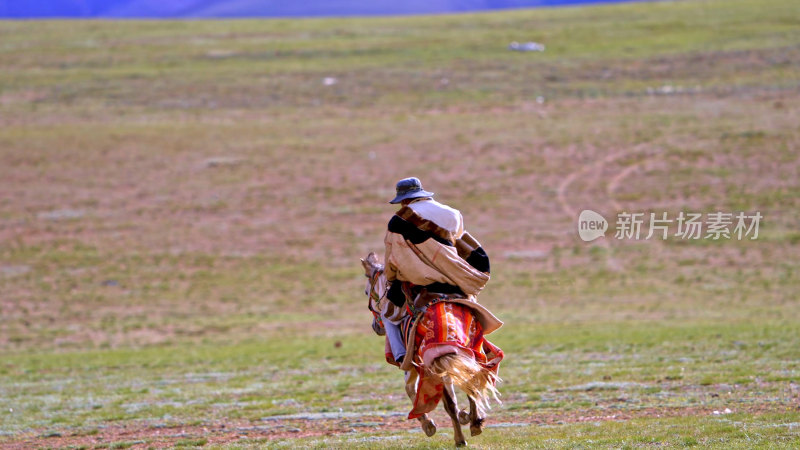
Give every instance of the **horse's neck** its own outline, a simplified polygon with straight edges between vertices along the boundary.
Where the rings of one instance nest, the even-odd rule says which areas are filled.
[[[374,293],[378,299],[382,299],[385,294],[387,282],[386,276],[383,269],[377,269],[374,276],[377,277],[372,288]]]

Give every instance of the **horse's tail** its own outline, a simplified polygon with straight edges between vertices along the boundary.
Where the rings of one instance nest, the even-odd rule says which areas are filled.
[[[453,384],[458,387],[474,400],[481,410],[489,409],[491,398],[500,403],[499,393],[495,386],[496,382],[501,381],[495,373],[483,367],[472,358],[460,353],[451,353],[436,358],[430,365],[430,372],[442,378],[449,377]]]

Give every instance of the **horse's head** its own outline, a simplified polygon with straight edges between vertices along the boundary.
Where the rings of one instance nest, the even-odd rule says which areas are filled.
[[[380,308],[378,303],[385,293],[385,287],[386,281],[383,272],[384,267],[373,252],[370,252],[365,259],[360,260],[365,272],[367,279],[365,293],[368,297],[368,307],[373,313],[373,320],[372,329],[379,335],[384,335],[385,331],[379,315]]]
[[[371,290],[375,288],[375,278],[377,274],[382,273],[384,266],[379,261],[374,252],[370,252],[365,259],[360,260],[365,272],[365,275],[368,279],[365,290],[365,295],[370,296],[371,294]]]
[[[365,276],[369,278],[373,276],[375,272],[383,269],[383,265],[379,261],[377,257],[374,252],[370,252],[365,259],[360,260],[365,271]]]

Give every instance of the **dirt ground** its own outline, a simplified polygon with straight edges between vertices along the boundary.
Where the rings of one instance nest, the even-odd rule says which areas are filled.
[[[356,432],[373,432],[407,430],[419,430],[418,422],[400,417],[364,416],[358,418],[302,420],[266,420],[260,423],[244,422],[221,422],[198,425],[165,426],[148,424],[119,426],[110,425],[87,432],[67,432],[49,433],[42,431],[16,437],[10,441],[3,443],[2,447],[9,449],[25,449],[33,447],[89,447],[112,443],[124,443],[126,448],[167,448],[194,443],[199,445],[236,443],[244,440],[260,442],[294,438],[338,435]],[[645,408],[637,410],[608,408],[602,415],[586,414],[580,411],[559,411],[535,413],[522,421],[517,416],[509,417],[488,415],[486,429],[510,427],[565,424],[587,422],[626,421],[634,419],[719,415],[727,413],[707,408],[697,407],[693,408]],[[778,406],[773,405],[751,405],[735,412],[755,415],[800,410],[800,406]],[[440,431],[451,428],[449,417],[438,408],[432,415]]]

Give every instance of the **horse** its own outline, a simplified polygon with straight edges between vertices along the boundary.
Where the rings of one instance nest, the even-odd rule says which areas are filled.
[[[436,433],[437,426],[427,413],[434,409],[441,398],[445,410],[452,420],[456,447],[466,445],[466,440],[460,426],[469,424],[471,437],[481,434],[491,398],[500,403],[495,385],[500,380],[496,373],[503,356],[502,350],[492,344],[483,337],[483,328],[478,319],[476,312],[484,311],[502,326],[499,321],[480,305],[476,305],[478,311],[467,301],[443,296],[415,315],[410,314],[409,308],[396,306],[385,298],[388,283],[384,273],[384,268],[373,252],[360,261],[368,279],[365,290],[368,300],[368,308],[373,314],[373,330],[380,335],[385,335],[382,320],[402,321],[409,336],[405,341],[409,343],[406,356],[401,368],[407,371],[405,389],[414,406],[408,418],[417,418],[425,434],[430,437]],[[455,391],[456,386],[466,393],[469,401],[469,411],[459,409]],[[436,332],[434,324],[446,323],[446,333]],[[398,365],[391,357],[387,342],[387,363]]]

